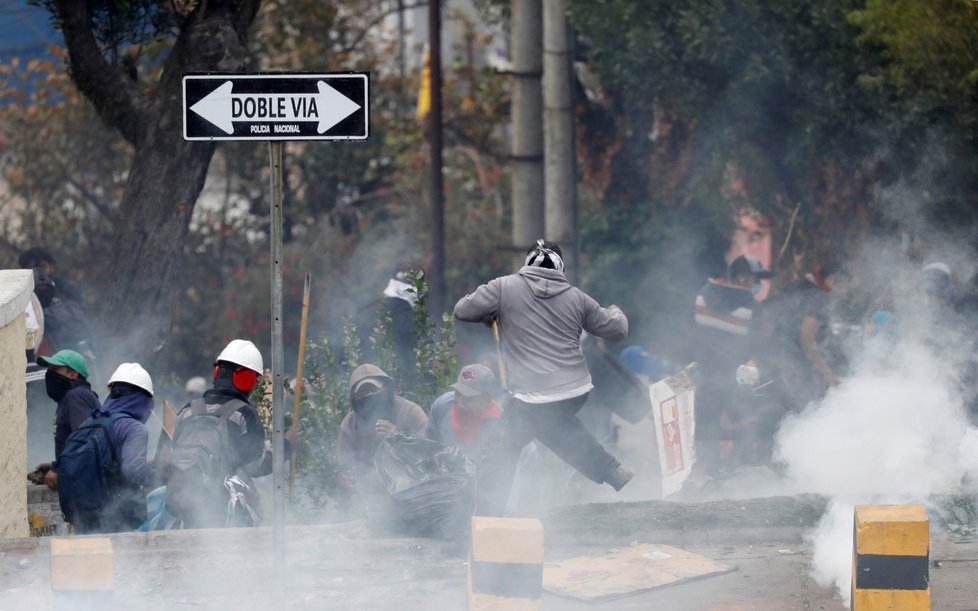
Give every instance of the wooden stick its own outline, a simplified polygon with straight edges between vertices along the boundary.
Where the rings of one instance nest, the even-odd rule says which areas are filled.
[[[501,386],[504,390],[508,390],[506,371],[505,366],[501,352],[501,343],[497,320],[493,318],[492,325],[492,331],[496,346],[497,355]]]
[[[800,210],[801,203],[798,202],[790,218],[789,226],[787,230],[784,242],[779,252],[777,260],[779,264],[785,253],[791,240],[792,234],[797,216]]]
[[[311,282],[311,274],[306,272],[304,286],[297,368],[293,407],[293,416],[291,429],[294,434],[298,430],[300,404],[303,385],[303,377],[304,355],[307,329]],[[296,443],[292,444],[290,461],[289,492],[291,502],[295,502],[295,483],[297,454]]]

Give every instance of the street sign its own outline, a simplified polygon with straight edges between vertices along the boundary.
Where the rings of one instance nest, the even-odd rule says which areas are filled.
[[[289,74],[216,74],[184,75],[183,83],[184,139],[189,140],[361,140],[368,138],[369,118],[369,79],[366,73],[341,73],[319,74],[293,73]]]

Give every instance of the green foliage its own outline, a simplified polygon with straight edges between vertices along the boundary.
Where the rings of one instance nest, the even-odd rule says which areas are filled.
[[[453,351],[455,342],[454,317],[448,313],[442,314],[442,329],[438,330],[436,322],[432,321],[428,311],[428,287],[419,271],[410,272],[410,278],[418,298],[413,314],[414,334],[417,342],[415,352],[417,379],[412,399],[426,410],[431,404],[456,378],[458,370],[458,363]]]
[[[978,3],[958,0],[908,0],[896,3],[877,0],[868,0],[864,8],[850,14],[849,22],[861,29],[856,41],[868,51],[878,53],[883,61],[859,77],[859,83],[866,89],[881,96],[884,101],[898,104],[900,112],[921,115],[933,113],[949,113],[967,126],[978,127],[978,110],[974,103],[978,88]]]
[[[311,396],[303,396],[300,423],[306,442],[299,458],[299,474],[303,488],[315,506],[324,507],[337,486],[337,441],[340,424],[351,408],[348,382],[353,369],[361,363],[360,341],[354,321],[348,319],[344,325],[342,357],[337,356],[325,338],[319,343],[307,343],[305,365],[307,389],[311,389]],[[407,396],[425,408],[455,380],[457,364],[453,351],[455,338],[451,317],[446,313],[442,330],[432,322],[423,307],[428,290],[421,273],[413,273],[412,280],[419,299],[415,312],[413,332],[418,339],[417,360],[417,384],[413,394]],[[390,329],[390,318],[381,319],[370,339],[375,353],[379,355],[375,363],[396,380],[394,355]]]
[[[297,474],[303,490],[315,505],[321,507],[326,505],[337,484],[337,443],[340,424],[351,408],[348,383],[349,375],[358,363],[357,336],[354,324],[348,320],[344,334],[344,357],[339,359],[324,337],[321,343],[309,342],[306,349],[306,389],[311,391],[311,396],[303,396],[301,404],[300,429],[304,435],[305,442],[300,453]]]

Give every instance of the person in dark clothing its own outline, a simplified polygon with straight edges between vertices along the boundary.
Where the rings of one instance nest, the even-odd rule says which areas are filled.
[[[449,390],[437,398],[433,403],[429,412],[425,436],[429,439],[450,446],[456,446],[467,456],[477,462],[501,415],[501,408],[494,399],[498,389],[495,376],[490,369],[480,364],[470,364],[462,368],[456,383],[451,385]]]
[[[628,331],[628,320],[617,306],[602,307],[592,298],[568,282],[563,272],[564,264],[559,246],[541,239],[528,250],[524,265],[518,273],[492,280],[459,300],[454,309],[455,319],[468,322],[498,323],[502,340],[502,354],[510,397],[505,406],[499,440],[489,449],[478,474],[477,515],[501,515],[505,508],[520,452],[535,437],[581,473],[596,483],[607,483],[619,491],[633,476],[587,430],[577,416],[594,386],[580,343],[582,331],[612,341],[623,339]]]
[[[375,360],[376,356],[373,352],[370,339],[379,323],[386,317],[390,322],[389,332],[395,359],[393,375],[399,380],[399,388],[402,393],[412,393],[417,380],[417,370],[415,354],[417,339],[415,332],[414,315],[418,300],[418,295],[414,283],[414,276],[419,275],[423,279],[424,271],[413,265],[400,265],[388,281],[378,302],[363,310],[358,316],[358,329],[363,360],[367,362]]]
[[[253,524],[260,520],[260,504],[250,478],[268,474],[271,462],[266,455],[265,432],[256,409],[248,400],[263,370],[263,359],[257,347],[251,341],[236,339],[230,342],[216,359],[214,370],[213,386],[204,392],[202,399],[208,414],[217,414],[226,403],[236,399],[244,404],[227,418],[227,459],[229,470],[221,481],[209,481],[208,495],[202,495],[198,501],[191,501],[192,510],[177,514],[185,528],[223,527],[229,525],[228,508],[229,495],[233,495],[229,485],[244,496],[237,497],[247,505],[242,509],[251,515],[248,521]],[[192,401],[180,410],[174,435],[174,453],[176,453],[183,432],[193,416]],[[177,496],[177,490],[171,490],[168,482],[167,507],[171,506],[171,496]]]
[[[839,265],[833,262],[823,264],[817,271],[791,283],[781,293],[767,299],[758,316],[754,331],[759,340],[755,351],[762,375],[769,377],[774,381],[776,391],[788,410],[799,411],[812,401],[820,398],[829,387],[837,385],[841,380],[829,365],[819,346],[828,337],[830,292],[834,288]]]
[[[92,390],[88,380],[88,369],[84,356],[72,350],[62,350],[51,357],[38,357],[37,364],[48,369],[45,374],[46,394],[57,403],[55,422],[54,442],[55,462],[39,464],[36,469],[44,474],[44,483],[52,490],[57,490],[57,462],[68,436],[101,407],[97,394]]]
[[[137,363],[123,363],[113,372],[108,384],[110,394],[98,412],[101,417],[124,413],[126,417],[116,420],[107,435],[117,461],[118,471],[110,481],[115,493],[110,503],[96,512],[79,515],[72,524],[79,534],[132,531],[139,527],[147,517],[146,493],[163,484],[163,475],[147,460],[148,432],[145,424],[153,409],[153,385],[149,374]]]
[[[56,269],[57,265],[56,261],[49,251],[40,247],[32,247],[18,255],[18,266],[23,269],[38,269],[52,279],[52,284],[57,286],[58,292],[62,298],[80,302],[81,296],[77,289],[62,276],[57,274]]]
[[[710,476],[717,476],[720,466],[720,445],[722,437],[721,424],[726,413],[728,421],[736,419],[731,402],[738,392],[736,376],[737,368],[751,358],[752,347],[748,334],[756,303],[754,296],[755,287],[760,288],[759,281],[772,276],[753,255],[740,255],[729,264],[725,278],[709,279],[696,296],[694,304],[694,321],[692,336],[693,357],[697,364],[700,381],[696,389],[695,424],[696,460],[699,470]]]
[[[35,293],[42,307],[44,316],[44,335],[42,343],[38,348],[38,353],[47,354],[64,349],[71,349],[80,352],[93,361],[100,355],[93,337],[93,331],[87,315],[82,305],[62,292],[52,276],[39,268],[34,268]]]

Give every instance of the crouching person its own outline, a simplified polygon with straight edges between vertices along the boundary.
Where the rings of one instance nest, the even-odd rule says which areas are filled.
[[[265,434],[256,408],[248,401],[263,370],[262,355],[255,345],[247,340],[235,339],[226,346],[215,361],[213,387],[181,409],[178,414],[170,462],[166,469],[167,488],[165,505],[168,512],[180,520],[184,528],[209,528],[233,526],[255,526],[261,521],[260,504],[251,476],[261,475],[250,471],[265,463]]]
[[[108,383],[109,397],[99,409],[66,438],[58,463],[58,488],[60,504],[66,520],[80,533],[122,532],[136,529],[146,518],[146,492],[162,484],[162,475],[147,461],[148,433],[145,424],[153,408],[153,385],[150,375],[137,363],[123,363],[115,370]]]
[[[501,414],[501,408],[494,399],[498,391],[495,375],[488,367],[480,364],[471,364],[463,367],[455,384],[451,385],[449,390],[437,398],[431,406],[426,432],[427,438],[445,445],[458,447],[463,453],[475,462],[479,461],[484,447],[496,428]]]
[[[428,419],[420,406],[396,394],[393,380],[380,368],[372,364],[362,364],[353,371],[349,380],[350,396],[353,410],[344,417],[340,427],[337,446],[340,492],[347,494],[354,493],[374,466],[374,456],[383,438],[390,433],[399,432],[410,437],[424,437]]]

